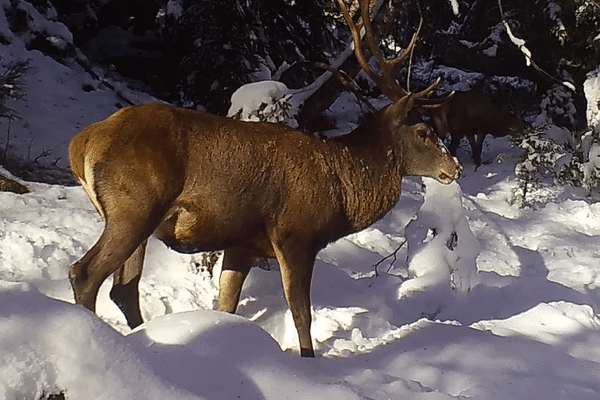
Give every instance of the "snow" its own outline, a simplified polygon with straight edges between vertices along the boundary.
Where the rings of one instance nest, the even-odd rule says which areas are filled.
[[[82,188],[27,182],[30,194],[0,193],[0,399],[36,399],[63,391],[67,399],[345,399],[598,399],[600,391],[600,320],[596,310],[600,295],[600,206],[566,188],[554,187],[537,208],[519,208],[514,170],[517,159],[505,138],[488,138],[483,152],[484,164],[477,170],[462,149],[458,151],[466,171],[456,184],[445,186],[427,179],[405,178],[401,200],[387,216],[366,230],[339,240],[319,253],[313,281],[313,333],[318,359],[301,359],[297,353],[297,337],[276,271],[252,270],[243,290],[238,316],[214,311],[218,290],[215,277],[198,267],[201,255],[181,255],[150,239],[140,286],[142,314],[147,322],[131,332],[118,308],[108,299],[109,280],[100,291],[96,315],[75,304],[67,276],[70,265],[83,256],[101,234],[102,222]],[[6,61],[31,58],[35,68],[26,77],[27,100],[12,104],[24,119],[14,128],[13,151],[23,154],[49,149],[65,163],[68,143],[78,130],[115,112],[118,96],[73,66],[60,65],[37,51],[27,51],[21,38],[15,35],[0,50]],[[129,95],[146,102],[149,96],[131,91]],[[83,92],[84,82],[96,86],[96,91]],[[3,14],[0,6],[0,34]]]
[[[180,2],[180,1],[175,0],[171,0],[167,3],[166,8],[166,13],[176,19],[180,18],[183,13],[183,8]]]
[[[14,7],[18,10],[23,11],[28,16],[27,21],[30,34],[31,33],[38,32],[42,32],[46,34],[47,40],[57,43],[59,48],[66,48],[66,44],[73,44],[73,39],[72,34],[64,24],[50,20],[39,13],[33,5],[24,1],[16,1]]]
[[[448,2],[452,9],[453,13],[456,16],[460,16],[459,5],[457,1],[458,0],[448,0]]]
[[[525,45],[526,41],[517,37],[513,34],[509,24],[504,20],[503,23],[505,27],[507,33],[510,39],[514,45],[518,47],[520,51],[524,54],[525,58],[526,65],[529,66],[531,65],[531,56],[532,56],[531,52]]]
[[[298,125],[296,120],[293,117],[297,114],[297,110],[290,102],[291,96],[286,85],[280,82],[269,80],[255,82],[244,85],[237,89],[231,96],[231,105],[227,116],[247,121],[259,121],[282,122],[294,127]]]
[[[564,25],[560,16],[562,13],[562,7],[558,3],[550,2],[545,10],[548,15],[555,25],[552,29],[553,32],[557,37],[563,46],[568,37],[567,29]]]
[[[399,299],[408,296],[414,292],[419,292],[441,284],[452,289],[458,293],[468,293],[474,284],[474,278],[477,272],[476,259],[480,252],[480,246],[478,241],[470,230],[466,217],[466,211],[462,205],[462,191],[456,181],[447,187],[430,178],[423,178],[425,190],[424,202],[417,213],[415,218],[406,226],[406,236],[408,244],[408,270],[410,279],[403,283],[399,290]]]
[[[600,65],[596,70],[592,71],[587,74],[587,78],[584,84],[584,91],[587,102],[587,109],[586,114],[589,128],[597,132],[600,132]]]
[[[38,51],[28,51],[24,48],[34,31],[39,30],[52,42],[58,37],[60,43],[72,43],[72,35],[63,24],[47,20],[28,3],[21,0],[14,2],[20,8],[27,12],[30,29],[20,37],[8,29],[4,11],[12,6],[8,0],[0,0],[0,34],[8,40],[11,44],[1,46],[0,63],[6,64],[12,61],[25,61],[29,59],[32,67],[24,78],[24,84],[29,94],[25,101],[7,101],[7,105],[15,110],[18,115],[27,117],[12,122],[10,129],[10,145],[13,154],[29,160],[39,158],[43,161],[64,167],[68,167],[68,143],[75,134],[90,124],[106,118],[122,106],[122,99],[118,98],[117,93],[124,95],[137,103],[153,101],[150,95],[130,89],[124,81],[113,79],[109,71],[95,71],[101,78],[109,81],[118,90],[114,92],[106,89],[102,82],[94,79],[88,74],[73,60],[65,62],[68,66],[59,63]],[[80,60],[85,61],[85,56],[79,56]],[[6,137],[4,128],[1,136]],[[85,85],[88,89],[82,90]]]

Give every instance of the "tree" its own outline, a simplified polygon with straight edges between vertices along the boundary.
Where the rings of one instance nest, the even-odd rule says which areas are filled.
[[[231,1],[224,0],[202,1],[181,0],[176,2],[171,2],[163,9],[160,20],[160,31],[165,43],[169,59],[173,60],[172,70],[176,71],[177,99],[182,104],[206,107],[209,111],[222,114],[226,112],[231,94],[241,85],[256,80],[261,80],[274,74],[283,65],[307,60],[327,62],[327,54],[335,51],[339,44],[329,24],[330,18],[324,12],[330,2],[323,0],[308,2],[254,0],[243,1],[239,0]],[[290,78],[287,83],[292,86],[302,86],[307,82],[304,78],[296,82]]]

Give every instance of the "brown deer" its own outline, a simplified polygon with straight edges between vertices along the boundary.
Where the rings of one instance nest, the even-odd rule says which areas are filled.
[[[441,105],[430,108],[431,113],[438,136],[443,140],[449,132],[451,136],[451,142],[449,146],[451,152],[454,156],[462,138],[466,136],[471,146],[474,162],[478,168],[481,164],[482,146],[486,135],[490,134],[496,137],[508,135],[514,135],[523,130],[525,126],[521,116],[498,108],[484,95],[475,91],[469,92],[458,92],[449,100]]]
[[[402,176],[428,176],[447,184],[459,178],[462,168],[430,128],[412,117],[411,110],[434,89],[435,84],[421,93],[406,94],[384,67],[385,78],[376,78],[394,101],[348,135],[327,139],[315,138],[281,124],[241,121],[161,104],[145,104],[122,109],[105,120],[89,126],[72,140],[69,151],[72,170],[102,217],[104,229],[98,241],[85,256],[71,267],[69,275],[77,303],[94,310],[99,287],[106,278],[115,274],[110,297],[120,306],[131,328],[142,323],[138,289],[147,238],[153,234],[174,250],[185,253],[225,249],[220,279],[219,310],[235,313],[244,281],[256,257],[276,258],[280,266],[282,284],[298,334],[302,356],[314,356],[311,334],[310,284],[316,253],[329,243],[350,233],[364,229],[384,216],[399,200]],[[362,1],[363,20],[371,37],[367,0]],[[359,48],[356,53],[366,66],[366,62]],[[354,33],[358,29],[349,18]]]

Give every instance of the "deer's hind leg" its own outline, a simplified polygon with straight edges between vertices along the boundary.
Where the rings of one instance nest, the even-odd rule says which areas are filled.
[[[138,250],[155,228],[147,223],[127,224],[126,227],[111,223],[109,219],[102,234],[96,243],[83,258],[71,266],[69,273],[69,278],[74,291],[76,303],[82,305],[95,312],[96,300],[99,288],[107,277],[122,267],[125,273],[124,266],[133,253]],[[134,280],[139,278],[133,274]],[[133,261],[140,257],[134,257]],[[132,263],[126,266],[131,267]]]
[[[114,278],[113,282],[113,286],[110,292],[110,298],[119,308],[125,316],[128,324],[132,329],[143,323],[140,307],[139,296],[139,283],[142,273],[147,240],[142,243],[119,269],[113,273]]]
[[[456,153],[459,146],[460,146],[461,140],[463,136],[460,132],[450,131],[451,136],[451,140],[449,146],[448,144],[448,148],[450,152],[453,156],[456,156]]]
[[[103,154],[94,154],[92,147],[85,157],[83,176],[78,178],[97,209],[104,220],[104,229],[99,239],[83,258],[70,267],[69,278],[74,291],[76,303],[94,311],[99,288],[106,278],[120,269],[115,278],[117,287],[112,296],[125,307],[129,325],[141,322],[138,299],[134,300],[142,267],[145,242],[161,223],[175,200],[183,188],[185,177],[181,163],[168,158],[166,149],[150,154],[151,149],[143,142],[139,142],[136,136],[131,136],[131,142],[128,147],[120,148],[107,148]],[[135,142],[144,144],[138,154]]]
[[[168,204],[172,197],[168,197],[159,203],[153,199],[159,198],[160,190],[153,189],[144,191],[139,187],[133,196],[130,192],[119,190],[110,191],[110,182],[100,186],[101,191],[97,198],[98,208],[105,222],[104,229],[99,239],[83,258],[71,266],[69,273],[70,281],[74,291],[76,303],[94,311],[98,290],[107,277],[119,270],[115,277],[117,288],[114,293],[115,298],[124,306],[129,325],[140,323],[139,300],[132,300],[133,296],[137,297],[137,283],[141,274],[146,239],[153,233],[164,217],[167,207],[163,204]],[[103,196],[103,192],[110,195]]]

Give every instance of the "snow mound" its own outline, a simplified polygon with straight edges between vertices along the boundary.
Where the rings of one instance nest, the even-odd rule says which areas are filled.
[[[6,399],[37,399],[51,393],[64,392],[69,399],[157,399],[161,398],[184,399],[196,398],[170,387],[157,377],[130,347],[125,339],[108,325],[86,309],[46,297],[34,289],[3,284],[0,291],[0,301],[3,305],[0,311],[0,397]]]
[[[446,284],[457,292],[468,293],[474,285],[477,271],[476,260],[480,250],[480,244],[471,231],[466,218],[466,211],[462,205],[462,192],[459,185],[454,182],[449,185],[443,185],[433,179],[423,178],[425,189],[425,200],[416,217],[406,228],[408,247],[409,276],[413,278],[403,283],[399,290],[399,299],[408,296],[412,292],[419,291],[435,286]]]

